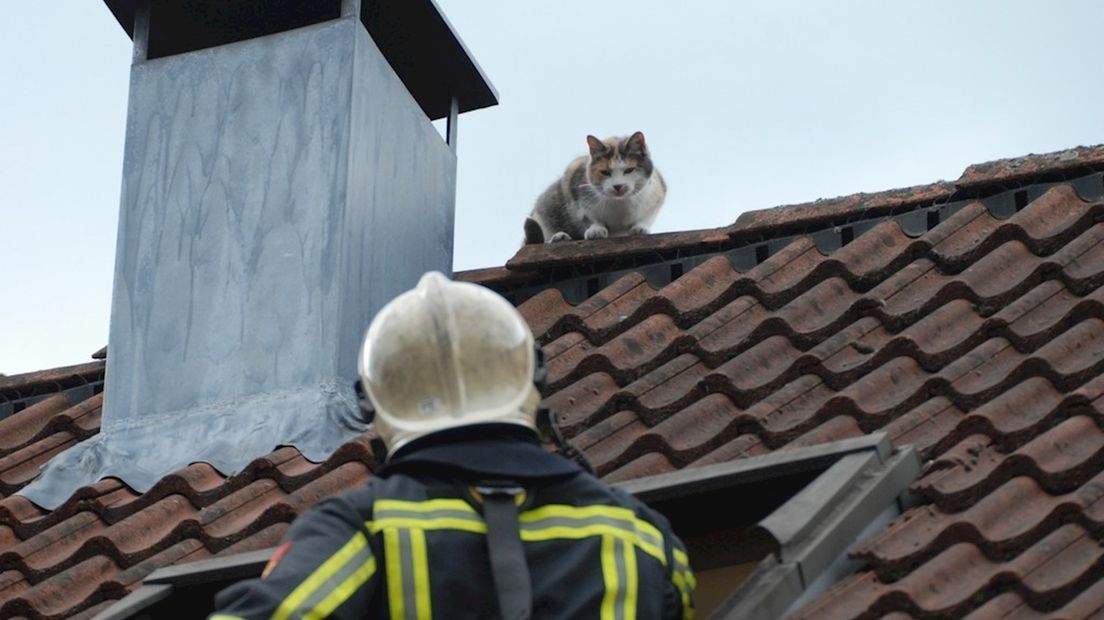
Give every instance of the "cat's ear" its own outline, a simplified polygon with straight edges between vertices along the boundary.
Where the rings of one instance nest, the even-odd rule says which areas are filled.
[[[601,140],[592,135],[588,135],[586,138],[591,156],[596,157],[606,154],[609,149]]]
[[[631,135],[627,141],[627,150],[630,152],[636,152],[643,156],[647,156],[647,148],[644,136],[642,132],[638,131]]]

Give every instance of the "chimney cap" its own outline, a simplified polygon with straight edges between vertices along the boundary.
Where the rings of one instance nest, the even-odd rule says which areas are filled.
[[[452,96],[457,98],[461,113],[497,105],[498,94],[442,12],[433,0],[363,0],[361,21],[392,68],[429,118],[435,120],[449,117]],[[299,5],[298,0],[176,0],[164,3],[152,3],[151,46],[157,41],[159,24],[169,24],[174,40],[181,37],[181,30],[206,28],[241,31],[240,24],[218,23],[239,16],[271,15],[270,23],[261,25],[251,37],[284,30],[289,21],[287,13]],[[145,0],[103,0],[120,25],[133,38],[136,7]],[[190,49],[196,49],[238,40],[224,36],[200,34],[197,38],[206,42]],[[160,21],[157,14],[163,11],[166,19]],[[339,8],[341,0],[331,0]]]

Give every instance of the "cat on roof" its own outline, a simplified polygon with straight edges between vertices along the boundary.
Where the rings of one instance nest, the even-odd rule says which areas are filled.
[[[616,137],[600,140],[590,134],[586,137],[590,154],[576,158],[569,164],[563,174],[540,195],[524,226],[526,244],[647,234],[666,197],[666,183],[653,163],[643,134],[639,131],[626,138]]]

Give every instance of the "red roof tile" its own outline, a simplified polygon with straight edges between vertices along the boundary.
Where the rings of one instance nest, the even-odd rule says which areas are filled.
[[[1064,179],[1104,169],[1104,147],[971,166],[959,181],[842,198],[742,215],[733,226],[713,230],[524,248],[506,267],[457,275],[495,287],[531,286],[519,308],[546,350],[550,377],[545,403],[560,413],[566,431],[608,480],[622,480],[886,430],[896,445],[914,444],[928,462],[912,489],[923,502],[853,550],[867,565],[796,614],[806,618],[1088,615],[1101,612],[1104,568],[1104,202],[1084,200]],[[58,509],[45,512],[15,493],[52,454],[99,431],[103,361],[0,380],[0,403],[14,411],[0,426],[0,617],[89,617],[137,586],[149,572],[164,565],[273,546],[295,516],[317,500],[367,481],[376,465],[364,437],[342,447],[323,464],[310,463],[295,448],[280,448],[229,478],[200,462],[167,476],[143,495],[110,478],[80,489]],[[610,279],[575,305],[556,286],[583,262],[591,274],[610,272]],[[762,238],[778,241],[753,267],[740,271],[725,253]],[[854,227],[855,237],[834,252],[823,252],[811,233],[843,224]],[[631,265],[696,256],[669,284]],[[991,193],[1009,188],[1031,195],[1003,220],[991,212]],[[931,230],[922,235],[890,217],[925,208]]]

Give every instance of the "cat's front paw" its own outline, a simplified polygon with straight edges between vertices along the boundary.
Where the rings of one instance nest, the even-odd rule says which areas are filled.
[[[567,241],[571,240],[570,235],[565,232],[561,231],[554,234],[549,238],[548,243],[552,243],[562,241]]]
[[[585,231],[584,235],[587,240],[593,239],[608,238],[608,229],[604,226],[593,224]]]
[[[648,235],[649,233],[648,229],[641,226],[632,226],[628,232],[628,236],[635,236]]]

